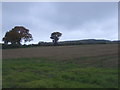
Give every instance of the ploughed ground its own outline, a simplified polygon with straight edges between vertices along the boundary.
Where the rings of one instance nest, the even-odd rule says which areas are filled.
[[[41,58],[41,57],[53,59],[62,60],[74,59],[75,58],[84,57],[88,56],[86,57],[97,56],[106,56],[117,55],[118,53],[118,44],[98,44],[94,45],[84,45],[68,46],[54,46],[42,47],[26,48],[12,49],[8,49],[2,50],[2,58],[5,59],[20,58]]]

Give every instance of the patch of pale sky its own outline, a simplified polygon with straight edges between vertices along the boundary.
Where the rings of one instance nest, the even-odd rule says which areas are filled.
[[[94,3],[96,2],[88,3],[52,3],[46,2],[48,3],[3,3],[3,27],[2,29],[3,33],[2,35],[3,37],[6,32],[6,31],[10,30],[15,26],[24,26],[29,29],[33,36],[34,41],[30,42],[31,43],[37,43],[40,41],[51,41],[50,38],[50,34],[55,31],[58,31],[63,33],[62,37],[60,39],[61,41],[70,40],[74,40],[87,39],[85,38],[92,39],[105,39],[114,40],[118,39],[118,30],[117,26],[118,24],[117,18],[118,20],[117,13],[118,15],[117,8],[117,3]]]

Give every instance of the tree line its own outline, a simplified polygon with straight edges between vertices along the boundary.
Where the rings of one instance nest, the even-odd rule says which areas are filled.
[[[29,29],[24,28],[26,27],[20,26],[15,26],[15,27],[8,31],[6,33],[2,40],[4,41],[4,44],[2,46],[3,49],[14,48],[22,48],[38,46],[59,46],[74,45],[78,45],[93,44],[115,44],[120,43],[120,42],[118,39],[117,41],[103,40],[89,39],[85,40],[84,38],[84,40],[80,40],[66,41],[58,42],[59,39],[62,35],[63,34],[59,32],[55,32],[51,33],[50,39],[52,39],[52,42],[38,42],[38,44],[21,45],[21,43],[22,41],[27,42],[29,42],[33,40],[32,34],[30,34]],[[8,44],[9,43],[11,44]]]
[[[24,28],[26,27],[20,26],[14,26],[16,27],[12,28],[12,30],[7,31],[5,35],[2,40],[3,42],[4,40],[4,44],[7,45],[9,44],[7,43],[11,43],[13,45],[21,45],[22,40],[23,41],[26,42],[30,41],[29,42],[33,40],[32,34],[29,33],[29,29]],[[53,45],[58,45],[58,41],[59,39],[62,35],[62,33],[58,32],[53,32],[52,34],[51,32],[51,37],[50,38],[52,39],[53,43]]]

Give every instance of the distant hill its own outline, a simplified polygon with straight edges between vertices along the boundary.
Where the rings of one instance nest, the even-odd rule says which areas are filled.
[[[78,40],[68,41],[58,42],[61,44],[107,44],[110,43],[108,44],[113,43],[120,43],[120,41],[113,41],[107,40],[103,40],[89,39],[85,39],[83,40]]]
[[[64,41],[60,41],[58,42],[58,46],[62,46],[71,45],[80,45],[93,44],[115,44],[119,43],[120,45],[120,40],[116,41],[105,40],[103,39],[104,40],[90,39],[85,39],[83,40],[78,40]],[[42,46],[53,46],[53,43],[51,42],[39,42],[38,44],[34,44],[24,45],[6,45],[2,44],[2,49],[16,48],[24,48],[29,47]]]

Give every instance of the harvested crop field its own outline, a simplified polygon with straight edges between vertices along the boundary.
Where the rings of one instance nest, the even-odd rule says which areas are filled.
[[[59,60],[67,59],[65,60],[70,59],[77,58],[86,56],[90,57],[91,56],[100,56],[113,55],[117,55],[118,53],[118,45],[116,44],[98,44],[94,45],[86,45],[70,46],[62,46],[42,47],[26,48],[15,49],[11,49],[3,50],[2,53],[3,59],[19,58],[38,58],[42,57],[55,59],[61,59]]]
[[[2,71],[2,87],[5,88],[118,88],[118,45],[116,44],[99,44],[95,45],[89,45],[69,46],[61,46],[41,47],[28,48],[12,49],[8,49],[1,51],[3,52]]]

